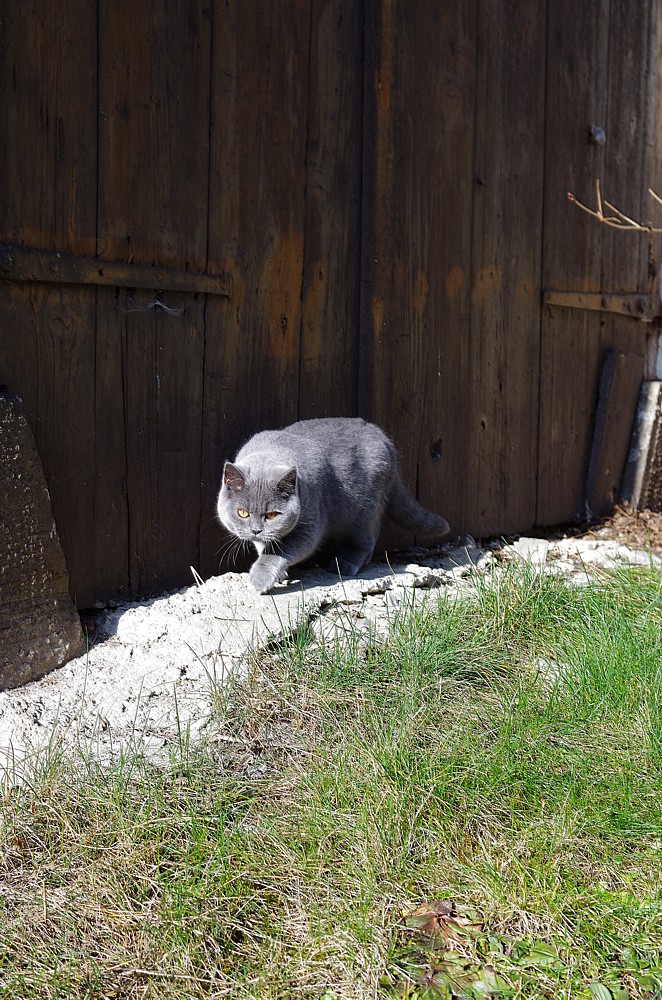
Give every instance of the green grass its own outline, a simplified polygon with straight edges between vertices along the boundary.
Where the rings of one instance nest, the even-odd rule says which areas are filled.
[[[249,677],[219,694],[219,737],[202,749],[182,747],[169,768],[154,769],[129,752],[110,769],[52,750],[26,786],[2,795],[0,996],[16,998],[340,998],[485,996],[635,998],[662,996],[662,574],[647,567],[599,575],[585,588],[525,569],[477,578],[471,594],[461,600],[434,599],[399,611],[386,634],[350,630],[342,641],[316,641],[311,628],[294,629],[291,640],[255,657]],[[456,909],[436,917],[408,915],[440,900],[456,900]]]

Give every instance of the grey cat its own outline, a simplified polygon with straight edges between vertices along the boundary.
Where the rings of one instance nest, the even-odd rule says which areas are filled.
[[[279,430],[259,432],[240,449],[233,463],[226,461],[217,506],[218,515],[225,528],[243,542],[252,542],[259,555],[249,574],[250,584],[261,595],[286,578],[289,567],[306,559],[330,542],[337,555],[330,568],[344,576],[354,575],[371,559],[385,512],[403,526],[437,542],[451,530],[446,520],[426,510],[410,495],[401,478],[395,446],[380,428],[359,418],[308,419]]]

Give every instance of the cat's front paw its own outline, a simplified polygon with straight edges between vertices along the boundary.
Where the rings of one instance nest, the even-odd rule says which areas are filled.
[[[259,594],[264,594],[271,590],[278,583],[284,581],[287,577],[287,561],[281,557],[269,556],[262,556],[253,565],[249,574],[249,582],[252,588]]]

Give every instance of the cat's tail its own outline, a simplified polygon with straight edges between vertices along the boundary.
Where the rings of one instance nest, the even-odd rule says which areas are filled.
[[[427,510],[411,495],[404,483],[398,470],[393,481],[387,505],[387,513],[399,524],[423,536],[429,540],[442,540],[450,531],[450,525],[445,519]]]

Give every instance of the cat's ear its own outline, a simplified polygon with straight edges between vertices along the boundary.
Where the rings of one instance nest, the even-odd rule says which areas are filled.
[[[238,492],[244,488],[245,484],[245,479],[244,475],[238,466],[234,465],[229,462],[225,462],[223,478],[224,484],[229,491]]]
[[[285,472],[276,484],[276,490],[284,497],[288,498],[293,495],[296,489],[297,477],[297,472],[296,467],[292,467]]]

